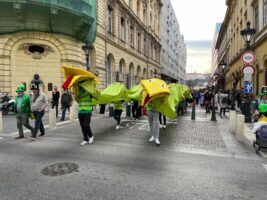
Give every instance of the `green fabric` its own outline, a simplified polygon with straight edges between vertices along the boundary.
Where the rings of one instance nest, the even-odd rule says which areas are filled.
[[[122,101],[118,101],[114,102],[114,109],[117,110],[123,110],[124,104],[124,102]]]
[[[267,104],[260,104],[259,107],[259,112],[262,113],[267,112]]]
[[[259,94],[258,95],[258,96],[262,96],[261,97],[265,95],[267,95],[267,93],[263,92]]]
[[[183,100],[186,98],[192,98],[189,87],[185,85],[175,84],[171,84],[169,85],[170,89],[170,95],[164,96],[166,97],[159,98],[153,101],[152,102],[155,109],[154,110],[159,112],[169,118],[174,119],[176,118],[176,111],[175,107]]]
[[[22,97],[21,108],[21,113],[30,113],[31,109],[30,104],[30,96],[28,94],[24,94]],[[17,95],[15,98],[14,108],[14,112],[17,113],[18,97]]]
[[[96,100],[100,99],[101,95],[101,94],[96,88],[96,82],[93,80],[87,80],[81,83],[78,84],[83,88],[88,92],[89,92],[92,97]]]
[[[128,91],[128,90],[123,83],[117,82],[110,85],[102,92],[100,97],[98,100],[94,100],[92,103],[92,105],[99,104],[111,104],[116,101],[122,101],[120,100],[129,101],[131,100],[128,97],[127,99]]]
[[[147,104],[146,109],[148,111],[154,111],[154,109],[153,102],[151,102]]]
[[[24,92],[25,91],[25,87],[24,84],[20,84],[17,88],[16,92]]]
[[[128,91],[128,98],[130,99],[132,99],[136,100],[141,101],[142,97],[142,94],[143,88],[141,84],[137,85],[133,87],[129,90]]]

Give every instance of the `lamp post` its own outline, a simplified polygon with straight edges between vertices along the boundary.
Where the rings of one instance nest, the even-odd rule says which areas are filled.
[[[251,47],[251,42],[254,38],[256,31],[254,28],[250,28],[251,23],[249,22],[247,22],[247,27],[243,30],[241,30],[240,34],[241,34],[246,43],[245,45],[246,51],[250,51]],[[251,102],[248,95],[246,94],[242,103],[242,114],[246,115],[245,116],[245,122],[247,123],[251,123]]]
[[[225,80],[225,76],[224,78],[225,74],[224,71],[227,65],[228,64],[224,62],[226,61],[222,60],[219,65],[221,66],[224,80]],[[225,82],[224,81],[224,84],[223,84],[221,89],[225,89],[225,84],[224,86]]]
[[[86,70],[89,71],[90,71],[89,62],[89,57],[90,51],[92,48],[92,46],[90,45],[88,41],[87,42],[86,40],[85,45],[82,46],[82,50],[84,51],[86,58]]]

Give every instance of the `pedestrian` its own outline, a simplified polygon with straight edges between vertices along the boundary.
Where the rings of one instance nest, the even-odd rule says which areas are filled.
[[[219,97],[220,113],[220,116],[222,116],[222,112],[225,117],[226,108],[228,103],[228,93],[227,95],[226,91],[223,90],[220,94]]]
[[[24,126],[32,132],[32,135],[34,130],[33,128],[29,123],[29,116],[31,111],[30,100],[30,96],[27,94],[25,94],[25,88],[24,84],[20,84],[17,88],[16,93],[17,91],[17,96],[15,97],[14,112],[16,114],[17,126],[19,133],[19,135],[14,139],[19,139],[24,138],[24,134],[22,125]]]
[[[57,86],[54,86],[54,88],[52,92],[52,108],[53,110],[55,106],[56,112],[56,119],[58,116],[58,109],[60,94],[58,90],[57,91]]]
[[[72,95],[69,93],[68,89],[64,89],[64,90],[61,96],[61,106],[62,112],[61,121],[64,121],[65,119],[66,110],[68,109],[69,113],[70,111],[70,106],[72,105],[73,99]]]
[[[160,128],[166,129],[166,118],[163,114],[159,113],[159,116]],[[163,119],[162,120],[162,118],[163,118]]]
[[[28,138],[34,141],[36,140],[36,135],[37,137],[38,130],[40,130],[40,135],[38,136],[43,136],[45,135],[45,131],[42,119],[45,113],[45,108],[46,108],[48,104],[48,100],[46,95],[42,92],[40,90],[38,85],[32,84],[31,89],[33,93],[33,95],[31,99],[31,109],[34,115],[35,121],[34,131],[33,132],[31,137]]]
[[[211,105],[211,101],[212,97],[211,93],[207,90],[204,95],[204,103],[205,105],[206,113],[210,113]]]
[[[92,144],[94,139],[94,137],[90,126],[93,107],[90,103],[92,102],[92,97],[88,91],[87,91],[79,85],[78,85],[76,91],[75,89],[74,97],[77,102],[79,106],[78,116],[80,124],[84,139],[83,140],[80,144],[82,146],[86,145],[87,144]]]
[[[132,115],[134,120],[138,120],[139,116],[138,110],[139,108],[139,104],[138,100],[133,100],[132,103],[133,104],[132,107]]]
[[[124,101],[122,100],[120,101],[115,101],[114,104],[114,118],[117,122],[117,125],[115,129],[118,129],[116,130],[120,129],[121,115],[123,111],[124,103]]]
[[[150,131],[150,135],[149,142],[153,142],[154,141],[156,145],[160,145],[159,136],[159,114],[158,112],[154,110],[153,105],[154,104],[149,103],[147,106],[148,114],[148,118]]]

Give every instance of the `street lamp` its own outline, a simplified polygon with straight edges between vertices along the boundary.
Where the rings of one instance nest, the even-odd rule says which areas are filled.
[[[246,29],[242,30],[241,30],[240,34],[241,34],[246,43],[246,51],[249,51],[251,48],[251,42],[253,39],[256,32],[257,31],[253,28],[250,28],[251,23],[249,22],[247,22],[247,26]],[[246,94],[244,98],[244,100],[242,104],[242,114],[246,115],[245,116],[245,122],[251,123],[251,111],[250,106],[251,108],[251,102],[248,95]]]
[[[254,34],[255,36],[256,30],[254,28],[250,28],[251,22],[250,23],[248,20],[246,29],[242,30],[241,30],[240,34],[241,34],[246,43],[246,50],[250,50],[250,44],[253,39],[254,39]]]
[[[86,70],[89,71],[90,71],[89,62],[89,58],[90,50],[92,50],[92,46],[90,45],[88,41],[87,42],[86,40],[85,45],[82,46],[82,50],[84,51],[86,58]]]

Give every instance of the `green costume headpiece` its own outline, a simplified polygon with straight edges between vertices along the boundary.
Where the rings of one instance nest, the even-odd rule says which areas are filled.
[[[20,84],[17,88],[16,92],[24,92],[25,91],[25,87],[24,84]]]
[[[264,113],[267,112],[267,104],[260,104],[259,107],[259,111],[260,113]]]

